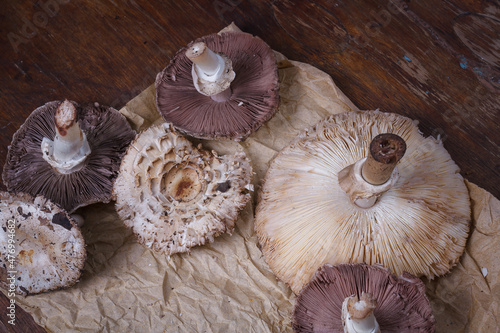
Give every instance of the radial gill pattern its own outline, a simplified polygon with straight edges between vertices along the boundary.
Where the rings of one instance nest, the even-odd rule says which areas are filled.
[[[168,123],[150,128],[140,134],[129,148],[123,160],[114,190],[117,211],[126,226],[132,228],[141,243],[157,251],[170,255],[175,253],[188,251],[192,247],[214,241],[214,237],[226,232],[232,232],[239,212],[250,199],[252,169],[249,161],[241,150],[233,155],[218,156],[216,152],[207,151],[193,146],[191,142],[174,131]]]
[[[470,216],[470,204],[469,195],[459,169],[439,140],[431,137],[423,137],[411,119],[395,114],[375,111],[341,113],[324,120],[311,129],[299,135],[295,141],[281,151],[273,161],[266,175],[256,210],[256,229],[265,257],[271,268],[279,278],[289,284],[297,294],[322,264],[358,263],[381,264],[399,275],[405,271],[417,276],[426,276],[430,279],[447,273],[457,262],[464,249],[469,230]],[[372,138],[381,133],[394,133],[406,140],[407,152],[398,165],[399,178],[392,188],[383,194],[374,206],[369,208],[360,208],[350,201],[349,196],[340,187],[337,174],[344,168],[367,156]]]

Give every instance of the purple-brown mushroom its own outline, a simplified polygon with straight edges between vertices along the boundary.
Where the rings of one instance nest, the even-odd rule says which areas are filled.
[[[319,269],[311,281],[305,286],[296,299],[292,321],[294,331],[298,333],[327,332],[349,333],[414,332],[430,333],[435,331],[435,321],[429,301],[425,294],[425,286],[421,280],[407,273],[397,277],[386,268],[380,266],[361,264],[342,264],[335,266],[326,264]]]
[[[20,193],[28,193],[34,196],[42,195],[71,213],[78,208],[97,202],[110,202],[114,180],[117,176],[122,156],[136,133],[131,128],[126,119],[115,109],[97,104],[97,103],[82,107],[74,102],[65,100],[50,102],[34,110],[14,135],[7,156],[2,176],[4,182],[9,192]]]
[[[203,139],[232,139],[238,141],[243,140],[256,130],[265,122],[271,118],[277,110],[279,102],[279,84],[276,60],[272,49],[262,40],[247,33],[239,32],[224,32],[199,38],[180,50],[163,71],[159,73],[156,79],[156,100],[158,110],[166,121],[172,123],[175,128],[184,134]]]

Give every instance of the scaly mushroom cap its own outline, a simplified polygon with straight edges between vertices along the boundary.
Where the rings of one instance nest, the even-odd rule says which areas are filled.
[[[252,169],[249,161],[243,152],[238,152],[233,156],[219,156],[215,153],[196,148],[184,137],[174,132],[168,123],[152,127],[141,133],[131,145],[123,159],[119,175],[116,181],[114,191],[117,212],[127,227],[131,227],[141,243],[167,255],[187,251],[192,247],[214,241],[214,237],[226,232],[232,232],[239,212],[250,199]]]
[[[379,266],[373,266],[362,264],[344,264],[333,266],[327,264],[320,268],[311,281],[304,288],[297,297],[294,309],[292,323],[294,331],[302,333],[311,332],[334,332],[343,333],[344,329],[341,318],[342,304],[346,298],[364,292],[371,294],[377,303],[374,314],[382,332],[413,332],[430,333],[435,331],[435,321],[430,304],[425,295],[425,286],[419,279],[409,274],[405,273],[398,278],[387,269]]]
[[[11,284],[15,284],[17,294],[34,294],[70,286],[77,282],[83,269],[86,258],[86,253],[84,240],[80,231],[71,217],[63,210],[48,200],[41,196],[34,198],[26,194],[11,195],[5,192],[0,192],[0,286],[7,290],[11,289]]]
[[[266,260],[278,278],[290,285],[296,294],[311,278],[315,271],[324,264],[356,263],[381,264],[399,275],[404,271],[417,276],[426,276],[431,279],[448,272],[457,262],[464,249],[469,230],[470,216],[470,203],[468,193],[458,168],[440,142],[432,137],[425,138],[420,134],[416,125],[411,119],[394,114],[375,111],[364,111],[335,115],[319,123],[315,127],[299,136],[292,144],[281,151],[273,161],[266,175],[256,211],[256,229]],[[398,164],[399,178],[387,192],[383,193],[373,207],[363,209],[352,203],[347,194],[340,187],[337,176],[341,170],[367,156],[372,138],[382,133],[395,133],[406,141],[407,149],[405,155]]]
[[[116,110],[112,108],[93,104],[83,108],[72,102],[78,110],[78,119],[80,127],[86,135],[91,152],[84,162],[83,167],[76,171],[66,174],[60,173],[42,158],[41,144],[44,137],[53,140],[56,134],[54,115],[62,101],[52,101],[34,110],[14,135],[7,156],[2,176],[4,182],[9,192],[20,193],[28,193],[34,196],[41,195],[58,204],[70,213],[81,207],[98,202],[109,202],[111,198],[113,183],[117,175],[122,157],[131,140],[135,137],[135,133],[122,115]]]
[[[229,32],[218,34],[213,34],[197,39],[178,52],[168,66],[156,77],[156,98],[158,110],[165,120],[172,123],[177,130],[194,137],[206,139],[226,139],[243,140],[273,116],[277,110],[279,102],[279,87],[277,65],[273,51],[264,41],[247,33],[235,32]],[[231,85],[231,96],[228,100],[220,102],[214,101],[211,97],[200,94],[193,85],[192,72],[192,63],[184,53],[193,43],[203,42],[214,52],[225,54],[232,62],[232,66],[236,76]]]

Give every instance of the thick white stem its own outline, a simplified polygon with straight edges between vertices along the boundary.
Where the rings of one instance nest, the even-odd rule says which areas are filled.
[[[90,153],[90,148],[87,141],[85,133],[81,130],[77,120],[77,111],[73,104],[66,100],[58,107],[55,116],[55,127],[56,133],[54,141],[47,138],[43,138],[41,147],[44,159],[52,166],[60,172],[66,174],[80,169],[85,159]]]
[[[201,78],[210,82],[214,82],[220,78],[224,69],[224,59],[219,55],[215,53],[210,49],[203,42],[199,42],[192,45],[186,52],[186,56],[193,62],[199,76]]]
[[[381,333],[380,328],[373,313],[377,303],[375,299],[370,294],[362,293],[360,300],[355,296],[347,297],[344,301],[342,307],[342,320],[344,324],[344,333]]]
[[[235,79],[235,74],[232,68],[232,63],[230,59],[224,55],[216,53],[209,49],[206,44],[201,41],[190,46],[187,50],[185,54],[193,63],[192,71],[193,83],[198,92],[207,96],[211,96],[226,92],[213,100],[218,101],[224,101],[228,99],[231,93],[230,88],[230,83]]]

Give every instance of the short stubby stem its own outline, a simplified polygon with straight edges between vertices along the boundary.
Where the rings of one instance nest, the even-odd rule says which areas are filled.
[[[378,323],[374,315],[374,310],[378,304],[371,294],[363,292],[360,298],[353,296],[347,297],[342,304],[342,319],[345,333],[380,333],[381,331]]]
[[[394,134],[388,133],[377,135],[371,142],[368,156],[341,170],[338,175],[339,186],[346,192],[353,203],[362,208],[370,208],[375,204],[380,196],[391,188],[397,180],[399,174],[397,170],[396,165],[403,156],[406,150],[406,143],[402,138]]]
[[[402,138],[394,134],[386,133],[375,136],[370,145],[370,152],[362,168],[362,174],[364,179],[371,184],[376,185],[380,185],[385,183],[389,180],[396,165],[403,156],[406,150],[406,143]]]
[[[91,151],[85,133],[81,130],[77,120],[77,112],[75,106],[70,102],[66,100],[57,108],[55,116],[55,126],[56,134],[53,141],[48,138],[43,138],[41,145],[41,149],[43,154],[43,158],[53,167],[62,174],[67,174],[79,170],[83,165],[83,163]]]
[[[192,71],[193,83],[198,92],[207,96],[214,96],[226,92],[226,94],[219,98],[215,96],[214,100],[218,102],[221,98],[226,101],[230,96],[226,96],[231,83],[235,77],[235,73],[232,68],[232,63],[230,59],[224,55],[215,53],[202,42],[198,42],[190,46],[187,50],[185,54],[193,63]],[[229,89],[229,95],[231,92]]]

